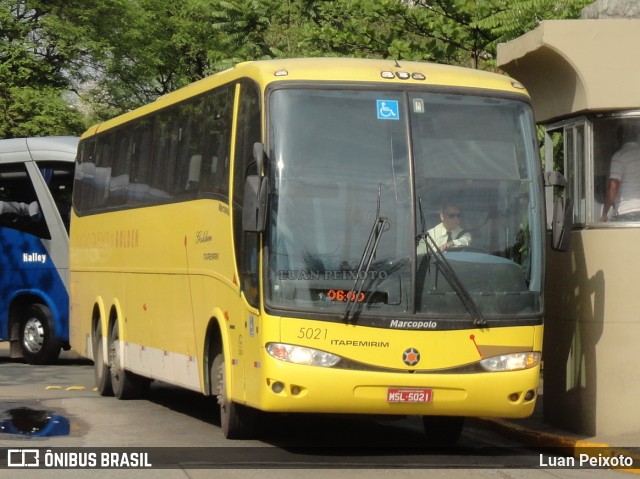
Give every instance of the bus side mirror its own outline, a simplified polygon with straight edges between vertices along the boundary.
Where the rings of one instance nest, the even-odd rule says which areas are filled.
[[[256,169],[258,175],[262,175],[264,171],[265,155],[265,150],[264,145],[260,142],[256,142],[253,146],[253,156],[256,163]]]
[[[249,175],[245,181],[243,212],[243,229],[247,232],[263,232],[265,228],[267,207],[268,183],[267,177],[255,175]]]
[[[554,196],[553,201],[553,208],[551,228],[552,234],[552,240],[551,247],[554,250],[563,252],[569,250],[571,233],[573,222],[573,204],[571,198],[563,196]],[[550,187],[559,187],[563,189],[567,186],[567,182],[563,175],[558,172],[553,171],[545,173],[545,186]]]
[[[255,142],[253,149],[253,154],[256,165],[257,175],[248,175],[245,180],[243,212],[243,229],[247,232],[263,232],[265,228],[267,211],[268,181],[267,177],[262,175],[264,171],[265,155],[264,145],[259,142]]]
[[[572,226],[573,206],[571,198],[556,197],[554,200],[552,227],[552,242],[551,246],[553,250],[564,252],[568,250],[570,245],[570,239]]]

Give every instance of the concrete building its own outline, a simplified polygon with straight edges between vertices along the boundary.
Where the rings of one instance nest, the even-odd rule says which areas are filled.
[[[561,169],[568,180],[567,192],[574,200],[573,214],[574,224],[569,255],[550,252],[547,263],[543,409],[545,421],[581,435],[640,433],[638,401],[640,394],[640,370],[636,355],[640,333],[640,287],[637,272],[640,268],[640,222],[616,211],[622,199],[618,198],[613,209],[603,216],[603,207],[612,187],[612,156],[621,148],[635,140],[640,123],[640,62],[636,53],[640,48],[640,1],[600,0],[584,9],[581,20],[544,21],[534,30],[498,48],[498,66],[525,85],[531,96],[537,120],[546,130],[544,157],[545,169]]]

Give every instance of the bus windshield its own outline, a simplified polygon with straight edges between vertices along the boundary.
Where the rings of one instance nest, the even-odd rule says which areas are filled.
[[[265,296],[267,307],[302,314],[340,314],[349,300],[358,303],[358,318],[378,321],[411,315],[467,321],[472,317],[443,268],[449,268],[485,318],[533,317],[541,313],[542,257],[542,211],[536,207],[540,202],[539,165],[534,138],[534,124],[529,106],[524,102],[492,96],[397,90],[282,88],[270,93],[270,172],[272,185]],[[439,240],[450,214],[457,224],[447,242]],[[375,225],[381,226],[373,236],[377,246],[367,256],[364,251]],[[360,267],[364,255],[367,265]],[[357,279],[362,284],[353,290]]]

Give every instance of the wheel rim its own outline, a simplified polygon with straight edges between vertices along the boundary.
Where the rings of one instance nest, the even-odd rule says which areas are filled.
[[[219,367],[217,372],[218,388],[217,402],[221,409],[221,414],[226,415],[228,407],[228,403],[226,390],[225,377],[225,364],[226,363],[222,362]]]
[[[219,406],[221,427],[224,435],[228,437],[232,421],[232,408],[233,406],[229,400],[226,382],[225,361],[221,360],[216,371],[216,375],[218,384],[217,391],[217,402]]]
[[[36,318],[30,318],[25,324],[23,333],[23,345],[30,353],[37,353],[42,349],[45,338],[45,334],[44,327],[41,321]]]
[[[95,343],[96,344],[95,348],[94,357],[94,363],[96,374],[96,379],[101,381],[104,374],[105,364],[104,365],[103,350],[102,337],[98,336]]]
[[[95,350],[94,355],[94,362],[97,369],[100,370],[104,367],[104,362],[102,352],[103,352],[102,347],[102,338],[98,338],[95,343],[96,345],[94,349]]]
[[[121,373],[120,365],[119,342],[117,336],[111,343],[109,351],[109,356],[110,370],[112,381],[116,384],[119,382]]]

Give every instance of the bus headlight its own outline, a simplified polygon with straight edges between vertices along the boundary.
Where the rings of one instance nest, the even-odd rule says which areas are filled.
[[[540,362],[541,356],[541,352],[525,352],[521,353],[515,353],[502,355],[484,359],[480,361],[481,366],[486,370],[491,372],[508,371],[527,369],[537,366]]]
[[[306,365],[326,367],[331,367],[335,365],[340,361],[340,357],[330,353],[311,348],[279,343],[268,343],[266,347],[267,352],[272,356],[277,359],[293,363]]]

